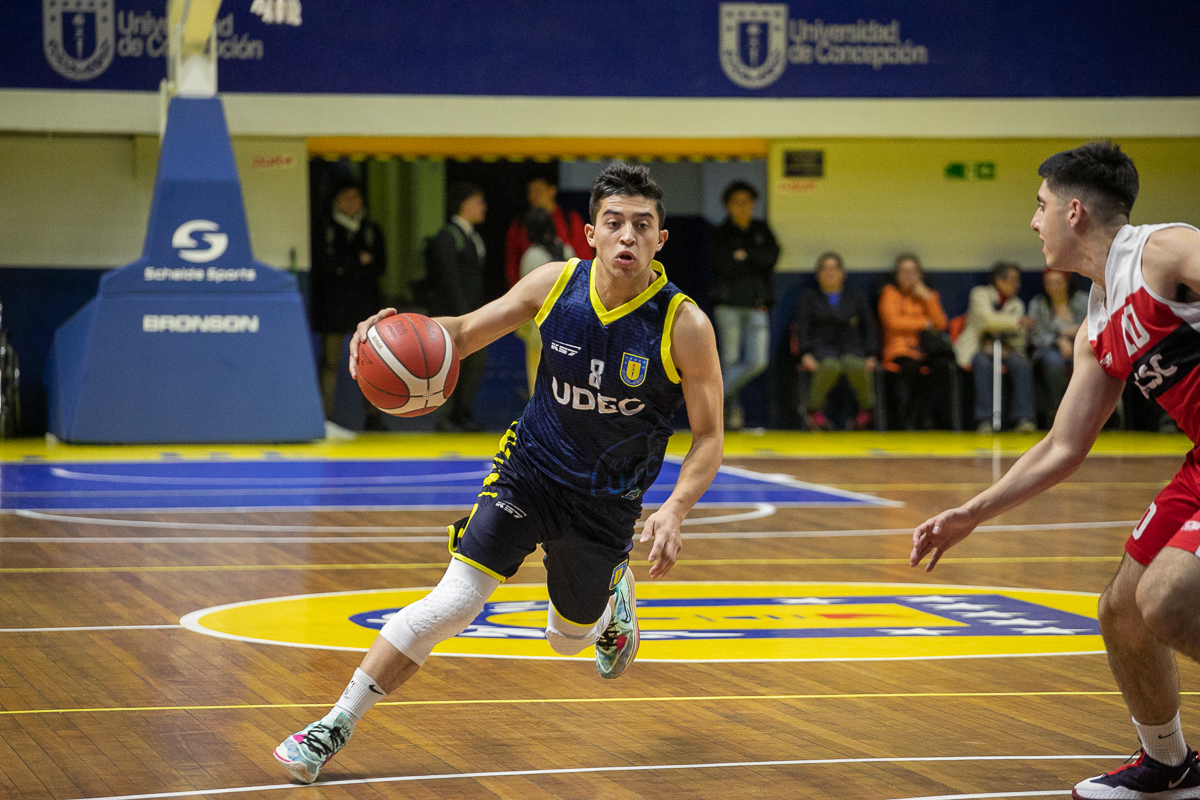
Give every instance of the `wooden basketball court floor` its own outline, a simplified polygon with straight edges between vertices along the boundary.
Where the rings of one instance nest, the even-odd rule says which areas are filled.
[[[276,447],[88,448],[18,440],[0,453],[0,797],[43,799],[216,797],[335,798],[950,798],[1067,796],[1076,780],[1118,766],[1138,745],[1095,634],[1095,601],[1117,566],[1125,537],[1190,446],[1179,436],[1108,434],[1071,480],[980,530],[929,574],[907,567],[910,528],[935,512],[968,499],[1006,469],[1034,437],[959,434],[739,434],[729,436],[726,463],[749,492],[693,511],[680,560],[661,587],[647,578],[644,544],[632,552],[646,638],[637,662],[617,681],[600,680],[590,659],[557,660],[538,632],[545,613],[541,559],[531,556],[473,636],[454,640],[459,655],[434,655],[416,678],[376,707],[312,788],[290,783],[270,754],[278,741],[324,713],[341,691],[375,631],[366,623],[437,582],[449,558],[441,529],[464,510],[409,498],[397,507],[308,502],[289,507],[247,504],[245,486],[266,486],[246,465],[292,462],[338,464],[401,458],[486,459],[495,437],[362,437],[356,442]],[[124,487],[31,487],[22,468],[48,467],[63,479],[102,472],[129,478]],[[828,498],[796,503],[757,500],[762,483],[831,487]],[[1200,669],[1182,662],[1184,728],[1196,731]],[[209,498],[202,509],[177,499],[199,485]],[[203,464],[203,478],[167,469]]]

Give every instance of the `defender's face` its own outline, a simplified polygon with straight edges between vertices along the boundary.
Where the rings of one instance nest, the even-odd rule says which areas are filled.
[[[1050,190],[1047,181],[1043,180],[1037,195],[1037,208],[1029,226],[1039,235],[1043,243],[1042,251],[1045,257],[1047,267],[1056,268],[1056,262],[1060,262],[1065,255],[1072,230],[1067,215],[1070,205]]]
[[[655,256],[667,239],[667,231],[660,229],[654,201],[640,196],[613,196],[601,200],[595,225],[585,225],[585,231],[589,243],[595,248],[597,260],[622,278],[633,278],[649,268]]]

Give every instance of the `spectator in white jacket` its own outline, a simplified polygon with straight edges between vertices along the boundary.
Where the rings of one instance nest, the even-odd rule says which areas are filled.
[[[970,293],[965,327],[953,345],[958,365],[972,371],[975,391],[974,413],[978,431],[984,433],[992,431],[993,399],[993,342],[998,339],[1002,342],[1002,362],[1009,376],[1013,392],[1006,417],[1019,432],[1035,431],[1031,364],[1026,352],[1026,334],[1033,322],[1026,316],[1024,303],[1017,295],[1021,281],[1020,266],[1010,262],[997,262],[990,271],[988,284],[976,287]]]

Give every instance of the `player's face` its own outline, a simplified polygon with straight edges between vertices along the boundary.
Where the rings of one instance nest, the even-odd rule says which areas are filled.
[[[640,196],[612,196],[601,200],[595,225],[585,225],[585,231],[589,243],[596,249],[596,260],[622,278],[634,278],[649,269],[655,255],[667,240],[667,231],[660,229],[654,201]]]
[[[1067,215],[1068,207],[1065,202],[1050,190],[1044,179],[1037,194],[1037,208],[1031,222],[1031,227],[1039,236],[1043,243],[1042,251],[1048,267],[1061,269],[1065,266],[1056,266],[1066,257],[1071,227]]]

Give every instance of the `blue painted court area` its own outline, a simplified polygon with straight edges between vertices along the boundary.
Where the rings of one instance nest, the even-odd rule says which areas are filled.
[[[491,459],[440,459],[436,460],[258,461],[10,463],[0,464],[0,510],[159,510],[290,509],[456,509],[470,506],[491,466]],[[894,505],[886,500],[799,481],[791,477],[723,467],[699,505],[728,506],[768,503],[781,507],[818,506]],[[679,462],[668,460],[644,500],[647,506],[665,502],[679,474]]]

